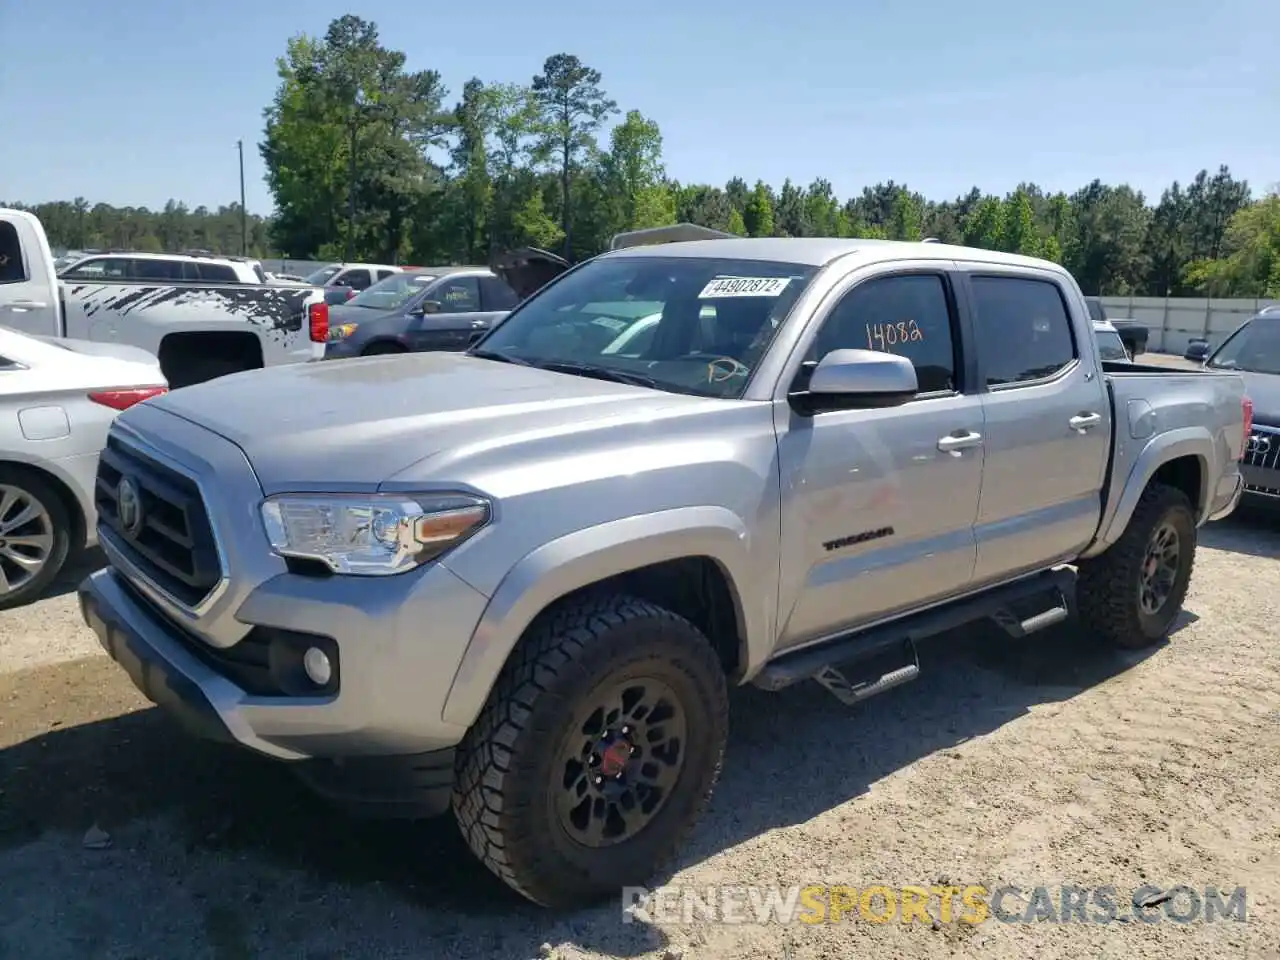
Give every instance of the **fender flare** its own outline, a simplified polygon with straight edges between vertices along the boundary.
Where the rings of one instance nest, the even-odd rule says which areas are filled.
[[[1125,530],[1140,499],[1151,479],[1162,466],[1176,459],[1187,456],[1195,456],[1200,463],[1203,481],[1198,503],[1193,504],[1198,522],[1203,519],[1211,499],[1209,465],[1215,452],[1215,442],[1208,432],[1198,427],[1186,427],[1161,434],[1145,447],[1134,463],[1124,483],[1121,494],[1110,517],[1096,539],[1094,545],[1085,552],[1086,557],[1096,555],[1118,540]]]
[[[732,512],[721,507],[698,506],[621,519],[575,531],[541,546],[527,554],[509,570],[492,595],[459,664],[441,713],[444,722],[468,728],[477,718],[510,653],[533,619],[552,602],[578,589],[625,572],[680,557],[707,556],[719,564],[730,584],[742,639],[759,645],[768,634],[765,605],[744,603],[738,585],[747,582],[750,575],[749,540],[746,525]]]

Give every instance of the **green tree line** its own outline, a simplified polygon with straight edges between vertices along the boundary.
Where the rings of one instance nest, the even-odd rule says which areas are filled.
[[[469,80],[454,101],[435,70],[408,71],[404,53],[383,45],[374,23],[349,14],[332,21],[323,37],[297,35],[278,62],[279,86],[265,113],[265,135],[260,147],[276,209],[271,218],[249,217],[250,252],[300,259],[348,259],[423,264],[484,262],[503,249],[527,245],[558,250],[574,262],[601,252],[616,232],[686,221],[748,236],[838,236],[910,240],[924,238],[1044,257],[1067,265],[1087,293],[1181,296],[1280,296],[1280,197],[1274,190],[1258,197],[1225,166],[1170,185],[1154,203],[1133,187],[1093,181],[1072,193],[1050,192],[1028,181],[1002,197],[975,187],[952,200],[934,200],[894,181],[867,186],[856,196],[839,199],[827,179],[776,186],[737,176],[722,186],[679,181],[664,168],[660,126],[635,109],[622,114],[597,71],[571,54],[555,54],[526,85]],[[239,207],[193,210],[171,200],[161,212],[76,201],[37,205],[54,244],[172,250],[195,247],[234,253],[240,250]]]

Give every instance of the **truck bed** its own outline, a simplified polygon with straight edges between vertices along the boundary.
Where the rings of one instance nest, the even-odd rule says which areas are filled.
[[[1102,367],[1112,405],[1113,427],[1112,458],[1104,485],[1098,538],[1085,555],[1101,552],[1112,540],[1111,522],[1119,512],[1127,515],[1128,504],[1121,504],[1121,497],[1137,497],[1145,487],[1144,477],[1152,460],[1174,457],[1207,458],[1210,464],[1237,461],[1243,449],[1243,412],[1240,400],[1244,392],[1243,379],[1236,374],[1172,369],[1153,365],[1103,362]],[[1202,504],[1195,504],[1200,522],[1206,519],[1215,502],[1230,496],[1231,490],[1208,489]]]

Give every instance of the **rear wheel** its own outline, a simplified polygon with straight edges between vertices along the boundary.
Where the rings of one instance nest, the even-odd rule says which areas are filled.
[[[1169,486],[1153,483],[1144,492],[1122,536],[1103,555],[1080,562],[1078,589],[1080,614],[1086,626],[1113,643],[1126,648],[1142,648],[1158,642],[1168,635],[1181,611],[1191,579],[1197,536],[1194,512],[1185,492]]]
[[[533,627],[503,672],[483,712],[459,748],[453,805],[460,827],[473,851],[495,874],[528,899],[548,907],[575,907],[617,894],[618,887],[645,883],[660,865],[675,854],[705,808],[719,773],[728,730],[727,684],[719,661],[706,638],[688,621],[648,602],[625,596],[607,596],[568,603]]]
[[[72,519],[60,495],[50,482],[33,472],[0,465],[0,610],[23,604],[39,596],[55,578],[64,566],[71,551],[72,535]]]

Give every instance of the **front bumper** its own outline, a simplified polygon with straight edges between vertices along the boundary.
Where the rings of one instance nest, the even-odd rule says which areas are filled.
[[[240,687],[197,645],[201,642],[170,622],[110,566],[88,576],[78,588],[82,616],[108,654],[117,662],[142,694],[176,719],[187,731],[203,739],[244,747],[278,760],[291,761],[295,771],[314,792],[358,815],[411,818],[437,816],[449,808],[453,777],[454,745],[462,733],[439,723],[440,704],[419,711],[419,700],[394,706],[381,697],[345,696],[343,689],[332,699],[252,696]],[[416,668],[408,663],[387,663],[392,672]],[[362,703],[370,712],[357,715]],[[404,752],[409,744],[424,748]],[[419,712],[420,723],[407,718]]]

